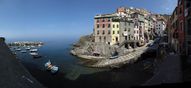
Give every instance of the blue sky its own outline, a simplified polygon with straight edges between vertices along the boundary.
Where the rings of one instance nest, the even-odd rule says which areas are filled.
[[[62,38],[69,37],[79,37],[79,36],[92,33],[93,29],[93,19],[96,14],[108,13],[112,13],[116,11],[116,8],[123,6],[129,7],[133,7],[144,8],[152,12],[157,13],[167,14],[171,14],[174,9],[175,5],[176,7],[177,0],[0,0],[0,36],[3,36],[9,39],[14,38],[49,38],[62,37]]]

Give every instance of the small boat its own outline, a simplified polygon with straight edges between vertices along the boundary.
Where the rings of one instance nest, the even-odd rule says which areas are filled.
[[[35,52],[31,52],[30,55],[35,56],[39,54]]]
[[[37,52],[39,50],[37,49],[30,49],[30,52]]]
[[[57,73],[59,69],[58,68],[57,66],[53,65],[52,64],[50,61],[50,59],[46,64],[45,62],[45,67],[47,71],[49,71],[53,74]]]
[[[26,50],[22,50],[21,53],[26,53],[27,51]]]
[[[30,47],[27,47],[24,49],[29,50],[30,50]]]
[[[17,48],[16,51],[21,51],[21,49],[19,48]]]
[[[30,55],[34,57],[32,58],[41,58],[42,56],[35,52],[31,52]]]
[[[110,57],[110,59],[115,59],[119,57],[120,56],[114,56]]]

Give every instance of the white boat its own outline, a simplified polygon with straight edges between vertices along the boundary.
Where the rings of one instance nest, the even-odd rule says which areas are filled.
[[[36,52],[31,52],[30,55],[34,57],[32,58],[40,58],[43,57]]]
[[[45,62],[45,66],[46,70],[51,71],[52,74],[54,74],[58,72],[59,68],[57,66],[53,65],[52,64],[50,61],[50,59],[46,64]]]
[[[21,49],[19,48],[17,48],[16,51],[21,51]]]
[[[22,50],[21,53],[26,53],[27,51],[26,50]]]
[[[30,52],[37,52],[39,50],[37,49],[30,49]]]
[[[35,56],[37,56],[39,54],[35,52],[31,52],[30,55]]]
[[[29,50],[30,50],[30,47],[27,47],[24,49]]]

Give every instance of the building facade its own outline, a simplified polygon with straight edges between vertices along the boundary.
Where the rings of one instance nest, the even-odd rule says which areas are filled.
[[[177,8],[176,6],[175,10],[174,10],[172,15],[168,22],[168,40],[170,45],[174,50],[178,52],[179,51],[179,47],[178,34],[178,13]]]
[[[120,36],[120,43],[124,43],[122,42],[132,40],[134,39],[134,21],[132,19],[126,18],[125,19],[121,19],[120,24],[120,32],[119,30]]]
[[[166,28],[166,24],[164,20],[162,18],[158,18],[160,19],[157,19],[155,26],[155,34],[156,32],[157,36],[162,37],[164,36],[164,32]]]
[[[119,22],[115,21],[114,18],[118,16],[115,14],[107,14],[105,15],[99,15],[95,16],[94,21],[94,34],[95,42],[107,43],[107,44],[111,45],[115,44],[119,42]]]
[[[185,27],[184,26],[185,22],[184,19],[185,21],[184,14],[184,0],[178,0],[178,4],[177,8],[178,14],[178,35],[179,47],[179,51],[177,52],[182,53],[184,53],[184,44],[185,40],[184,42],[184,35],[185,37],[184,33],[185,34],[184,30],[185,32]]]
[[[185,7],[185,11],[184,9],[185,13],[185,44],[186,50],[185,48],[186,52],[186,55],[191,55],[191,1],[189,0],[185,0],[185,5],[184,3]]]
[[[94,37],[94,41],[97,42],[105,43],[111,45],[115,45],[115,44],[119,45],[119,44],[124,42],[125,41],[131,42],[136,41],[141,41],[141,43],[145,43],[146,39],[148,43],[148,40],[152,39],[154,39],[150,37],[154,34],[155,27],[156,29],[155,25],[157,21],[155,17],[151,15],[151,13],[143,9],[132,8],[119,7],[116,12],[112,14],[106,14],[96,15],[94,18],[94,34],[93,32]],[[164,31],[165,27],[166,27],[164,22],[159,21],[158,23],[161,30]],[[157,30],[157,34],[158,32],[162,37],[162,34],[163,32]]]
[[[181,54],[186,55],[186,56],[191,55],[191,26],[190,28],[191,24],[191,1],[189,0],[178,0],[178,2],[177,6],[174,11],[170,19],[168,27],[169,31],[168,35],[169,37],[169,43],[174,47],[175,51]]]

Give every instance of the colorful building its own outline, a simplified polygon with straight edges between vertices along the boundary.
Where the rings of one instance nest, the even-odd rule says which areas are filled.
[[[118,18],[117,14],[107,14],[103,15],[99,15],[95,16],[94,21],[94,34],[95,42],[99,42],[106,43],[110,45],[111,45],[115,44],[119,42],[119,22],[116,20],[114,20],[117,16]]]
[[[130,8],[121,7],[116,10],[118,11],[112,14],[106,14],[96,15],[94,18],[94,34],[93,32],[94,37],[94,41],[99,43],[105,43],[111,45],[115,45],[115,44],[119,45],[125,41],[132,42],[141,42],[145,43],[145,40],[148,40],[149,40],[153,33],[153,31],[155,28],[155,24],[157,20],[151,15],[151,13],[143,9],[133,8],[132,7]],[[160,29],[163,30],[165,29],[164,23],[160,21],[161,25],[159,25]],[[148,34],[146,38],[146,39],[145,38],[145,34]],[[162,35],[162,32],[159,33]]]

